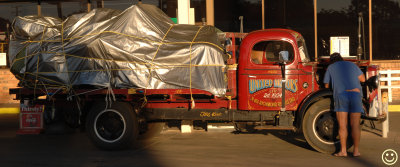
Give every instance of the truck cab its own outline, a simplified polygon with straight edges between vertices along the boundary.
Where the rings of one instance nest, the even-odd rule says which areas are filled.
[[[249,34],[241,44],[240,51],[238,75],[239,81],[238,80],[239,94],[239,104],[238,108],[241,110],[280,110],[282,105],[282,74],[279,56],[279,52],[283,51],[287,51],[289,56],[284,70],[286,74],[285,96],[286,110],[295,111],[303,99],[312,92],[318,90],[318,86],[314,78],[312,66],[304,65],[310,61],[303,37],[297,32],[285,29],[271,29],[253,32]]]
[[[284,129],[291,126],[303,133],[308,143],[315,149],[321,152],[330,153],[335,152],[338,147],[339,143],[337,139],[337,122],[334,114],[332,114],[333,98],[332,91],[323,87],[322,79],[326,69],[330,65],[327,59],[321,59],[317,62],[311,62],[305,44],[304,38],[298,33],[294,31],[286,29],[267,29],[253,32],[248,34],[241,43],[237,77],[238,77],[238,111],[244,110],[250,113],[267,112],[274,114],[273,121],[273,128],[264,125],[265,119],[255,126],[256,129]],[[381,108],[379,110],[381,117],[372,116],[369,111],[382,105],[379,90],[379,77],[377,74],[378,67],[370,65],[368,61],[352,59],[347,61],[351,61],[359,66],[366,76],[368,80],[363,86],[363,99],[365,111],[362,118],[374,120],[385,119],[381,114],[386,112]],[[283,61],[279,54],[282,52],[287,52],[288,59]],[[377,107],[372,105],[379,103]],[[349,139],[350,147],[352,142]]]

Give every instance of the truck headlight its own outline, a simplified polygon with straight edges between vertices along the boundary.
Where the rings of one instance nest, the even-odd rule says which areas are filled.
[[[379,73],[378,75],[373,76],[368,79],[366,83],[368,87],[373,88],[371,89],[375,89],[378,88],[380,77]]]

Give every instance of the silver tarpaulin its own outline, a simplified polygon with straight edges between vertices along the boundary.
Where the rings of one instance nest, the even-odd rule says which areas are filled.
[[[218,40],[217,29],[211,26],[177,25],[173,23],[170,18],[159,9],[151,5],[142,4],[132,6],[124,11],[100,8],[84,14],[76,14],[69,17],[64,21],[50,17],[25,16],[16,18],[13,23],[13,38],[10,43],[9,58],[13,74],[19,79],[22,86],[42,86],[63,87],[68,89],[83,86],[118,88],[173,89],[189,88],[205,90],[219,96],[224,95],[226,91],[226,82],[224,78],[224,71],[225,67],[224,58],[225,54]]]

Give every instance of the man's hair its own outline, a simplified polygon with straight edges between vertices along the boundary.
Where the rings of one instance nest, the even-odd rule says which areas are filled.
[[[343,59],[341,55],[339,55],[341,54],[336,52],[330,55],[330,63],[334,63],[339,61],[343,61]]]

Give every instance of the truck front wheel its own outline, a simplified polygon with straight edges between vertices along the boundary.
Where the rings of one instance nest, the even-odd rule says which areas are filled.
[[[319,101],[313,104],[307,111],[303,119],[302,125],[303,129],[304,136],[310,146],[316,150],[322,153],[327,153],[331,154],[337,152],[340,148],[340,144],[338,132],[338,126],[335,112],[331,111],[331,99],[327,98]],[[351,135],[349,135],[347,142],[347,148],[350,148],[353,144],[352,145]],[[348,132],[352,132],[349,129]]]
[[[87,132],[89,137],[96,146],[102,149],[111,150],[121,149],[130,147],[134,144],[138,136],[138,121],[136,115],[133,111],[132,107],[129,103],[119,102],[113,102],[111,107],[106,108],[104,103],[99,104],[97,103],[91,110],[88,115],[86,125]]]

